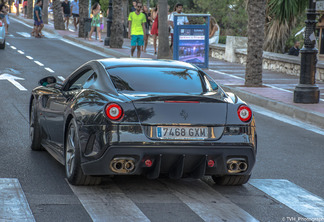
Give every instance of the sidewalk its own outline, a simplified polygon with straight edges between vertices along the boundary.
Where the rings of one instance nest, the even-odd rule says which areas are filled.
[[[296,86],[299,82],[299,77],[275,72],[267,70],[263,70],[263,87],[245,87],[244,82],[245,68],[242,64],[231,63],[209,57],[209,69],[204,70],[217,81],[226,91],[230,91],[236,94],[242,99],[247,102],[281,114],[287,115],[298,120],[312,124],[324,129],[324,82],[315,82],[321,91],[321,99],[319,104],[299,104],[293,103],[293,92]],[[112,49],[108,46],[104,46],[104,43],[96,40],[89,41],[83,38],[78,38],[76,32],[74,32],[74,27],[71,22],[69,27],[73,30],[54,30],[53,24],[45,25],[43,30],[47,32],[53,33],[61,37],[105,53],[111,56],[118,57],[130,57],[130,39],[124,39],[123,49]],[[147,53],[141,53],[141,58],[155,58],[153,47],[150,43],[147,49]],[[10,15],[14,18],[21,20],[30,25],[33,25],[33,20],[24,18],[20,16]],[[104,40],[106,36],[106,33],[102,33],[102,39]]]

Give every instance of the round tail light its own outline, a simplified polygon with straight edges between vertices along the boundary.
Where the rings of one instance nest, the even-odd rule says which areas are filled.
[[[144,161],[146,162],[145,163],[146,167],[151,167],[153,164],[152,160],[148,159]]]
[[[115,103],[111,103],[107,105],[106,108],[105,112],[107,116],[110,120],[120,120],[123,115],[123,110],[121,106]]]
[[[215,163],[215,161],[213,160],[208,160],[208,167],[214,167]]]
[[[251,117],[252,117],[252,113],[251,109],[247,106],[246,105],[242,105],[238,108],[237,113],[238,113],[238,117],[239,117],[241,121],[246,122],[250,121]]]

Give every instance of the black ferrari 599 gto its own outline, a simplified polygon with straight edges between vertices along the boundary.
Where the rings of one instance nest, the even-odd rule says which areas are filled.
[[[75,185],[92,185],[100,183],[102,175],[137,175],[144,174],[149,178],[157,178],[162,174],[166,174],[171,178],[192,177],[197,179],[209,174],[218,185],[240,185],[246,183],[249,179],[256,160],[257,140],[254,116],[248,105],[232,93],[227,93],[209,76],[197,67],[187,63],[177,61],[142,59],[101,59],[87,62],[72,73],[64,82],[60,83],[52,76],[42,79],[32,93],[30,100],[30,137],[32,150],[41,150],[45,149],[65,167],[66,175],[69,182]]]

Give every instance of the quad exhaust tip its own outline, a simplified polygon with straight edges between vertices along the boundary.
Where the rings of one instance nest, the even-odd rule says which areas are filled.
[[[135,160],[134,158],[124,157],[118,157],[113,159],[110,164],[110,168],[113,172],[123,174],[127,174],[133,172],[135,168]]]
[[[248,169],[248,165],[245,160],[246,159],[239,158],[237,159],[229,159],[227,162],[227,168],[229,173],[239,173],[244,172]]]

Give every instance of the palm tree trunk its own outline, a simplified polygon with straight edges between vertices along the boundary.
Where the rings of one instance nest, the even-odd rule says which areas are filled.
[[[79,0],[79,22],[80,20],[79,26],[79,30],[78,37],[86,37],[86,34],[84,30],[85,24],[84,19],[88,18],[89,16],[89,10],[88,12],[89,6],[89,1],[87,0]]]
[[[44,23],[44,24],[48,24],[48,8],[49,0],[43,0],[43,4],[42,11],[43,14],[42,19]]]
[[[33,19],[33,0],[28,0],[27,7],[27,18],[29,19]]]
[[[129,10],[128,3],[129,5],[128,0],[123,0],[123,20],[124,26],[123,28],[125,32],[127,32],[126,27],[128,27],[128,16],[129,12],[128,12]],[[127,38],[128,34],[127,33],[123,33],[126,34],[122,37]]]
[[[264,38],[265,12],[266,0],[249,0],[247,5],[248,9],[248,40],[247,59],[245,79],[245,86],[262,86],[262,64],[263,48]]]
[[[63,20],[63,15],[62,8],[60,0],[53,0],[53,10],[54,24],[54,28],[57,30],[64,30],[65,28],[65,26]]]
[[[170,58],[169,38],[168,26],[168,22],[167,15],[168,17],[167,8],[167,4],[168,4],[167,0],[159,0],[158,2],[159,6],[158,21],[158,31],[159,35],[158,40],[158,54],[157,58],[160,59],[165,59]]]
[[[122,4],[122,0],[113,0],[113,16],[111,28],[110,45],[111,48],[122,48],[123,42],[123,21]]]

